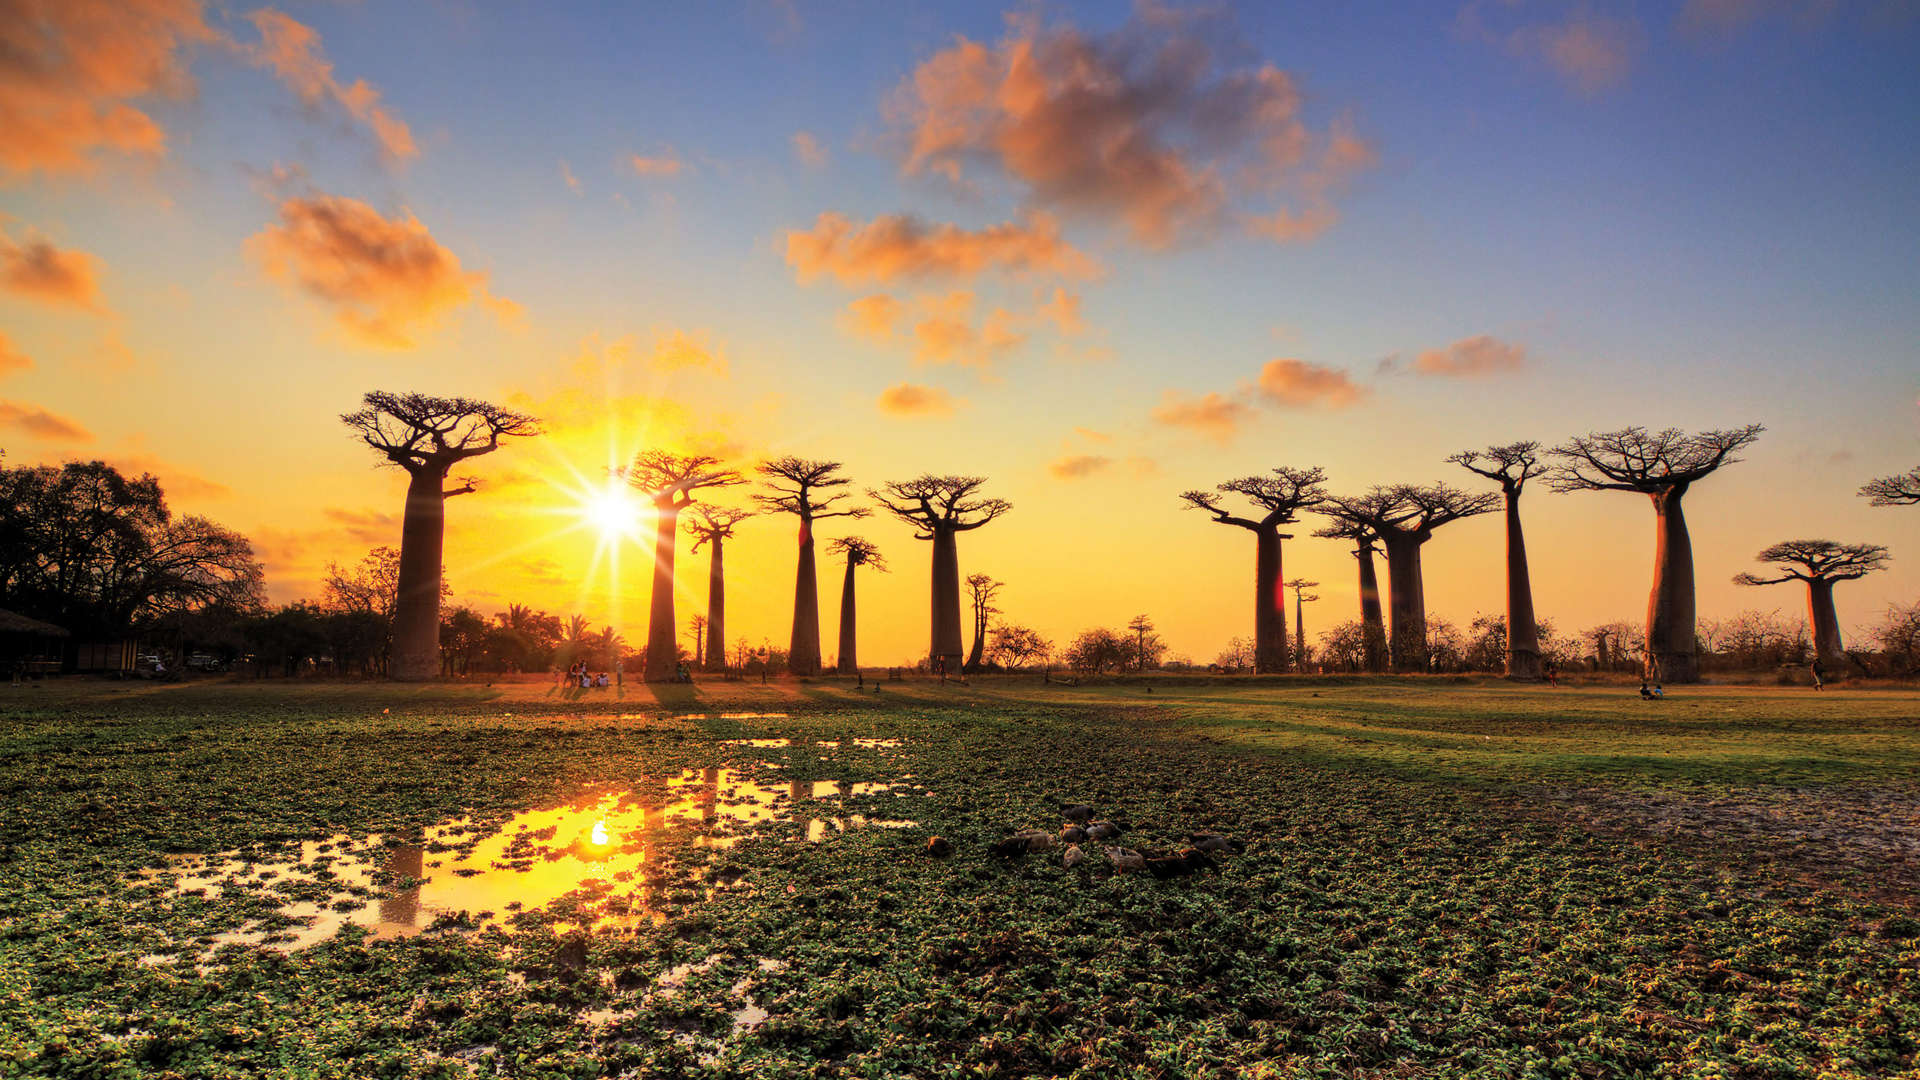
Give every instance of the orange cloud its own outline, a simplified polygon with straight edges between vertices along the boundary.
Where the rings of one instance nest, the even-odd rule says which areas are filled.
[[[1076,294],[1071,294],[1056,286],[1050,299],[1040,305],[1035,314],[1043,320],[1052,322],[1063,336],[1076,336],[1084,333],[1089,329],[1081,313],[1082,298]]]
[[[17,428],[30,436],[50,441],[88,442],[93,440],[93,434],[75,421],[49,412],[37,406],[19,404],[0,400],[0,426]]]
[[[1014,17],[1008,35],[994,48],[963,38],[923,62],[888,98],[884,111],[908,174],[935,174],[964,185],[969,168],[982,165],[1024,186],[1032,204],[1116,223],[1147,248],[1210,235],[1227,215],[1232,187],[1244,180],[1274,190],[1298,180],[1316,140],[1301,118],[1302,95],[1290,75],[1269,64],[1232,64],[1251,50],[1214,16],[1143,4],[1127,24],[1108,34],[1088,34],[1066,25],[1045,28],[1035,17]]]
[[[1152,410],[1152,418],[1163,425],[1189,429],[1224,446],[1230,443],[1237,434],[1239,425],[1252,417],[1253,409],[1244,403],[1226,397],[1216,392],[1210,392],[1198,398],[1188,397],[1175,390],[1166,390],[1162,402]]]
[[[1480,335],[1455,342],[1445,347],[1420,353],[1413,366],[1416,371],[1423,374],[1446,376],[1482,376],[1519,371],[1526,365],[1526,349],[1522,346],[1506,343],[1487,335]]]
[[[727,375],[728,365],[723,349],[711,342],[706,331],[697,331],[691,334],[679,329],[656,331],[650,363],[656,371],[673,371],[694,368],[705,369],[722,376]]]
[[[400,521],[396,515],[369,510],[356,510],[334,507],[326,507],[322,514],[331,522],[338,526],[354,541],[371,546],[388,545],[396,542],[400,534]]]
[[[380,104],[381,93],[361,78],[346,86],[335,77],[333,63],[323,54],[319,34],[310,27],[272,8],[262,8],[247,15],[261,35],[260,43],[245,50],[247,57],[255,64],[269,69],[311,108],[330,100],[345,109],[349,115],[370,127],[388,157],[401,161],[418,155],[418,150],[407,123]]]
[[[0,332],[0,378],[22,371],[31,370],[34,366],[32,359],[18,349],[6,334]]]
[[[1059,480],[1073,480],[1086,478],[1110,467],[1113,463],[1113,458],[1097,455],[1069,455],[1051,462],[1048,467],[1049,473]]]
[[[829,152],[810,132],[798,131],[790,138],[794,154],[802,164],[810,168],[822,168],[829,162]]]
[[[840,324],[843,330],[852,336],[878,341],[887,341],[892,339],[897,325],[905,312],[905,305],[887,294],[872,294],[849,302],[841,315]]]
[[[661,155],[647,156],[636,154],[630,155],[629,164],[635,173],[644,177],[672,177],[681,174],[686,168],[685,164],[672,149],[668,148]]]
[[[839,213],[822,213],[811,230],[787,232],[786,258],[803,284],[828,274],[844,285],[883,284],[903,279],[946,277],[967,280],[987,270],[1052,273],[1068,277],[1091,277],[1100,272],[1099,264],[1061,239],[1057,223],[1045,214],[1033,214],[1021,223],[1008,222],[972,231],[950,224],[932,225],[912,215],[884,215],[860,226]]]
[[[1496,44],[1510,54],[1546,65],[1577,91],[1591,97],[1623,81],[1645,41],[1639,25],[1632,20],[1595,15],[1582,7],[1570,12],[1564,20],[1515,27],[1504,32],[1491,28],[1482,19],[1484,4],[1476,0],[1461,11],[1459,23],[1468,33]],[[1710,6],[1730,11],[1744,6],[1722,0]],[[1513,9],[1514,5],[1501,5],[1494,14]]]
[[[1108,443],[1112,441],[1113,435],[1082,426],[1076,426],[1073,430],[1074,434],[1090,441],[1101,443]]]
[[[447,314],[472,302],[482,303],[507,319],[517,313],[517,305],[488,294],[486,273],[466,271],[453,253],[438,243],[415,217],[388,218],[364,203],[335,195],[287,198],[279,207],[280,221],[248,239],[248,249],[273,279],[298,288],[331,306],[339,323],[355,338],[373,347],[413,348],[415,333],[436,328]]]
[[[559,162],[559,169],[564,182],[573,194],[580,194],[583,189],[581,183],[572,171],[568,163],[564,159]]]
[[[228,486],[172,465],[150,454],[137,453],[106,458],[108,463],[126,475],[152,475],[159,479],[168,499],[206,500],[227,498],[234,493]]]
[[[77,250],[60,251],[43,239],[29,237],[24,244],[16,242],[0,230],[0,289],[46,303],[73,307],[96,312],[104,310],[99,293],[97,277],[101,262],[96,256]]]
[[[1288,407],[1308,407],[1321,404],[1331,408],[1340,408],[1353,404],[1368,392],[1354,383],[1345,372],[1295,359],[1274,359],[1263,366],[1256,385],[1260,394],[1268,403]]]
[[[97,151],[158,156],[165,152],[166,136],[158,123],[129,102],[153,95],[183,96],[192,86],[181,58],[182,47],[219,38],[204,21],[201,0],[0,0],[0,174],[91,172]]]
[[[922,416],[949,416],[964,402],[953,397],[944,389],[908,383],[901,383],[888,388],[879,396],[878,405],[883,413],[901,417]]]

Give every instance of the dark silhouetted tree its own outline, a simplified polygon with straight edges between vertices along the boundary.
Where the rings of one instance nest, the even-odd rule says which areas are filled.
[[[830,553],[844,555],[845,569],[839,621],[839,635],[836,671],[842,674],[854,674],[859,671],[857,653],[857,615],[855,573],[857,567],[866,566],[884,573],[888,568],[876,545],[861,537],[847,537],[833,540],[828,547]]]
[[[1360,669],[1375,674],[1385,671],[1387,656],[1387,636],[1374,559],[1379,543],[1378,535],[1365,524],[1337,519],[1333,523],[1315,532],[1316,537],[1348,540],[1355,545],[1351,553],[1356,559],[1358,575],[1358,591],[1361,619],[1356,625],[1360,627]]]
[[[1348,498],[1332,497],[1318,510],[1349,526],[1362,526],[1380,539],[1388,560],[1390,633],[1387,642],[1395,672],[1420,672],[1428,669],[1428,644],[1421,552],[1437,528],[1463,518],[1490,512],[1498,506],[1498,497],[1491,493],[1473,495],[1440,482],[1431,486],[1402,485],[1375,488],[1363,496]]]
[[[1773,564],[1773,576],[1766,577],[1744,572],[1733,577],[1735,585],[1758,586],[1798,581],[1808,586],[1809,617],[1815,654],[1839,677],[1846,664],[1832,590],[1837,582],[1856,580],[1884,568],[1889,557],[1885,546],[1869,544],[1841,544],[1828,540],[1794,540],[1774,544],[1755,555],[1757,562]]]
[[[1021,668],[1033,662],[1046,659],[1053,651],[1053,643],[1028,627],[1002,623],[994,627],[991,632],[989,652],[998,664],[1009,669]]]
[[[1256,540],[1255,635],[1254,669],[1262,674],[1285,671],[1287,654],[1282,581],[1282,540],[1292,536],[1278,532],[1281,526],[1298,520],[1298,512],[1318,506],[1325,500],[1325,471],[1318,467],[1303,469],[1283,466],[1272,470],[1272,474],[1243,477],[1220,484],[1213,493],[1194,489],[1180,495],[1191,507],[1208,511],[1215,522],[1252,531]],[[1239,517],[1220,507],[1221,494],[1236,494],[1244,497],[1256,507],[1254,516]]]
[[[1286,587],[1293,591],[1295,601],[1294,670],[1306,673],[1309,650],[1304,633],[1303,610],[1304,603],[1317,601],[1319,597],[1315,594],[1306,594],[1304,590],[1318,587],[1320,583],[1302,578],[1295,578],[1286,582]]]
[[[751,512],[734,508],[719,508],[702,503],[695,505],[686,525],[686,531],[695,538],[689,553],[697,553],[704,544],[710,546],[708,603],[706,618],[705,652],[701,657],[702,668],[718,671],[727,668],[725,625],[725,585],[724,546],[738,523],[754,516]]]
[[[843,465],[839,462],[804,459],[789,455],[764,463],[757,468],[771,492],[754,496],[766,511],[792,514],[799,518],[797,567],[793,618],[788,655],[789,670],[796,675],[817,675],[821,662],[817,581],[813,528],[815,521],[837,517],[865,518],[870,512],[869,508],[839,506],[850,495],[834,491],[851,483],[850,479],[836,475]]]
[[[1555,491],[1610,490],[1636,492],[1650,496],[1656,515],[1655,565],[1646,626],[1646,676],[1669,683],[1689,683],[1699,681],[1694,574],[1690,537],[1681,505],[1693,484],[1737,459],[1733,454],[1755,441],[1764,429],[1757,424],[1734,429],[1689,434],[1673,428],[1654,433],[1635,427],[1577,437],[1550,452],[1561,462],[1546,478]]]
[[[993,606],[993,601],[1005,584],[983,573],[975,573],[965,578],[968,587],[972,619],[973,641],[963,670],[968,673],[979,672],[983,663],[987,633],[992,615],[999,613],[999,609]]]
[[[1913,505],[1920,504],[1920,466],[1902,474],[1875,479],[1862,486],[1858,493],[1870,499],[1870,505],[1879,506]]]
[[[1519,509],[1520,499],[1527,480],[1545,471],[1540,462],[1541,453],[1538,442],[1524,441],[1475,451],[1469,450],[1453,455],[1448,460],[1500,485],[1505,505],[1506,548],[1506,641],[1505,674],[1512,679],[1537,680],[1543,677],[1539,634],[1534,612],[1526,551]]]
[[[644,677],[647,681],[667,681],[675,676],[679,657],[675,603],[674,568],[679,514],[695,501],[695,491],[747,482],[735,470],[724,468],[716,457],[651,450],[638,453],[631,464],[618,471],[630,485],[651,501],[655,515],[652,591]]]
[[[410,475],[402,522],[399,592],[394,624],[389,672],[393,678],[414,681],[435,678],[441,667],[438,641],[443,565],[445,499],[476,490],[471,480],[449,489],[449,472],[462,462],[497,450],[503,438],[538,434],[538,423],[530,416],[472,399],[374,392],[364,395],[362,408],[340,418],[363,442]]]
[[[704,663],[706,631],[708,621],[706,616],[697,613],[689,617],[688,624],[689,631],[694,635],[694,646],[691,653],[696,659],[696,663]]]
[[[913,480],[887,483],[883,490],[869,490],[869,495],[895,517],[916,529],[915,538],[932,541],[930,661],[948,671],[957,671],[962,661],[957,534],[982,527],[1011,509],[1012,504],[1002,499],[981,497],[984,477],[924,475]]]

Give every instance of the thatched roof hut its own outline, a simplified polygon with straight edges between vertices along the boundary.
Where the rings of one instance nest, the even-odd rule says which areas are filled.
[[[0,609],[0,634],[63,638],[71,636],[69,631],[56,625],[38,620],[10,611]]]

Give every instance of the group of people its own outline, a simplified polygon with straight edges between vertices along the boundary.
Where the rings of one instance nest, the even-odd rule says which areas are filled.
[[[565,689],[584,689],[607,688],[612,684],[609,674],[604,672],[592,672],[584,661],[573,663],[560,678],[560,686]]]

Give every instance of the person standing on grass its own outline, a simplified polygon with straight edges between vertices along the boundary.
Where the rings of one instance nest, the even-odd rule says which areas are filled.
[[[1824,689],[1823,682],[1825,674],[1825,669],[1820,659],[1816,656],[1811,665],[1811,671],[1814,689],[1819,692]]]

